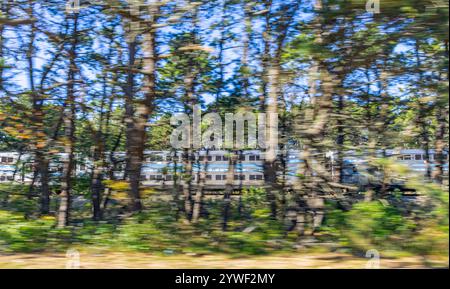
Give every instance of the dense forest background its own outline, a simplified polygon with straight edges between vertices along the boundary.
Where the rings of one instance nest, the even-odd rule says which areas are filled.
[[[0,150],[33,155],[33,166],[21,168],[33,174],[32,184],[2,184],[0,188],[0,251],[60,250],[75,244],[118,247],[157,252],[217,252],[257,254],[303,248],[305,242],[329,243],[358,252],[370,249],[406,251],[415,254],[448,256],[448,183],[444,169],[448,147],[448,1],[379,1],[379,14],[365,8],[368,1],[312,0],[114,1],[80,1],[50,0],[3,0],[0,14]],[[218,197],[206,198],[201,192],[177,187],[162,196],[154,190],[140,186],[144,150],[170,150],[171,115],[178,112],[191,113],[195,104],[200,104],[204,112],[278,112],[280,149],[298,148],[305,163],[297,185],[288,188],[277,172],[283,170],[284,159],[264,161],[265,187],[244,189],[236,197],[232,183]],[[383,183],[400,176],[425,197],[421,202],[405,203],[400,194],[383,188],[354,193],[341,180],[344,152],[349,150],[366,152],[372,166],[383,174]],[[430,166],[425,176],[414,174],[376,152],[399,148],[435,149],[435,159],[425,155]],[[94,161],[89,174],[82,177],[74,175],[75,165],[86,157]],[[51,162],[58,153],[64,153],[60,178],[52,179]],[[329,174],[324,153],[337,150],[336,174]],[[126,173],[123,179],[116,179],[113,172],[122,166]],[[230,168],[238,157],[238,152],[230,150]],[[124,165],[115,158],[116,152],[126,153]]]

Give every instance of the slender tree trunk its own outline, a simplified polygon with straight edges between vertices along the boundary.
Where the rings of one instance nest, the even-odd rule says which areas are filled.
[[[40,178],[40,187],[41,191],[40,198],[40,211],[41,215],[45,215],[49,213],[50,211],[50,199],[49,176],[49,163],[45,156],[40,152],[38,151],[36,155],[37,159],[37,164],[38,168],[37,168]]]
[[[103,164],[98,163],[104,158],[102,158],[103,152],[101,141],[97,140],[97,144],[94,149],[93,162],[93,168],[91,178],[91,185],[93,213],[93,218],[96,222],[102,218],[101,201],[102,203],[101,193],[104,189],[102,184],[103,174]]]
[[[426,171],[426,177],[431,180],[432,174],[431,162],[430,153],[430,136],[429,131],[430,127],[427,123],[427,115],[429,112],[428,106],[419,99],[418,107],[419,111],[418,113],[417,122],[420,128],[420,136],[422,147],[425,151]],[[416,40],[415,45],[416,69],[419,77],[418,88],[419,97],[423,97],[422,86],[425,86],[422,68],[422,62],[420,56],[420,44],[419,40]]]
[[[192,204],[192,197],[191,193],[192,187],[192,180],[193,172],[192,163],[193,153],[191,149],[187,149],[184,151],[183,158],[183,165],[184,169],[183,174],[183,182],[182,187],[183,193],[184,209],[186,216],[187,221],[191,220]]]
[[[57,220],[59,228],[65,227],[69,223],[71,200],[72,181],[74,169],[74,156],[75,134],[76,103],[75,92],[75,76],[78,70],[76,65],[78,36],[78,14],[73,14],[73,32],[71,42],[72,42],[71,47],[68,53],[69,55],[69,66],[67,90],[67,98],[68,108],[64,120],[65,131],[64,138],[64,150],[63,169],[61,185],[60,201]]]
[[[228,225],[228,221],[230,212],[231,202],[231,198],[234,188],[234,179],[235,167],[237,156],[235,152],[231,152],[228,159],[228,170],[226,176],[226,183],[223,202],[224,202],[223,207],[223,214],[222,229],[223,231],[227,231]]]
[[[265,7],[268,11],[265,16],[265,31],[263,32],[264,48],[262,59],[263,70],[262,83],[262,92],[260,100],[261,111],[265,111],[268,116],[278,114],[279,105],[278,105],[282,90],[281,75],[282,69],[281,64],[284,44],[295,15],[299,7],[300,2],[290,5],[284,5],[279,9],[283,11],[283,16],[278,24],[274,25],[271,11],[273,8],[273,4],[272,0],[264,1]],[[279,147],[278,144],[278,119],[274,120],[271,118],[268,122],[269,140],[266,142],[269,148],[265,152],[264,161],[263,165],[265,181],[267,189],[267,197],[270,204],[271,216],[274,220],[277,216],[277,202],[276,195],[282,189],[277,182],[277,155]]]
[[[433,177],[436,182],[443,185],[444,179],[444,167],[447,162],[448,165],[448,160],[445,155],[444,151],[446,147],[446,136],[448,133],[448,122],[447,118],[448,114],[448,102],[444,99],[438,99],[436,111],[436,116],[437,126],[435,134],[435,161],[436,165]],[[448,61],[448,49],[446,45],[446,57]]]
[[[48,169],[49,164],[45,152],[46,137],[44,123],[43,100],[39,92],[36,91],[35,80],[34,57],[35,51],[36,26],[32,22],[31,27],[29,41],[26,56],[28,67],[29,88],[30,88],[33,113],[31,119],[34,127],[33,129],[35,133],[34,141],[31,148],[35,151],[35,163],[36,177],[38,178],[40,187],[40,213],[44,215],[49,213],[50,198]],[[32,1],[29,1],[27,12],[29,18],[33,18],[34,10]],[[29,188],[33,189],[33,186]]]
[[[208,161],[207,159],[209,152],[207,149],[205,158],[202,164],[203,169],[200,169],[198,176],[199,176],[197,190],[194,198],[194,202],[192,214],[192,221],[193,223],[197,223],[200,217],[201,212],[204,193],[205,187],[206,177],[208,170]]]
[[[344,98],[343,94],[342,83],[338,86],[338,93],[337,114],[339,115],[337,119],[337,138],[336,142],[337,148],[337,163],[336,174],[335,178],[339,183],[343,183],[344,179],[343,180],[344,156],[344,146],[345,138],[343,113],[344,115]]]
[[[311,102],[311,108],[306,110],[303,117],[295,123],[296,128],[303,142],[302,150],[299,156],[302,162],[299,168],[299,173],[302,177],[297,181],[294,187],[296,192],[297,206],[297,214],[294,227],[299,238],[303,236],[306,230],[307,216],[308,211],[314,213],[314,208],[310,208],[308,203],[322,198],[319,194],[324,181],[328,179],[327,172],[322,166],[324,160],[313,155],[323,155],[324,146],[323,141],[326,132],[327,126],[330,122],[330,115],[333,106],[332,99],[335,88],[335,80],[327,69],[327,64],[320,57],[312,59],[310,88]],[[316,17],[312,24],[315,34],[315,41],[316,45],[324,45],[327,39],[323,39],[323,33],[326,28],[323,24],[324,20],[322,15],[323,9],[322,0],[316,0],[315,7],[317,13]],[[317,93],[317,75],[319,76],[320,84],[320,97]],[[311,228],[318,224],[319,219],[312,218]]]
[[[141,199],[140,191],[141,173],[145,147],[147,140],[147,123],[151,114],[153,111],[154,101],[156,98],[156,64],[157,60],[156,53],[156,31],[152,26],[157,23],[157,17],[160,8],[159,3],[153,3],[148,5],[148,20],[139,24],[143,25],[147,25],[148,30],[143,34],[143,70],[144,78],[143,82],[144,101],[134,101],[135,106],[134,113],[134,117],[130,126],[127,130],[127,143],[128,147],[127,154],[127,173],[130,186],[130,209],[133,211],[140,211],[143,207]],[[128,89],[133,89],[131,85]],[[130,69],[129,73],[133,73]]]
[[[0,59],[4,59],[4,35],[5,27],[4,25],[0,25]],[[9,13],[9,3],[5,2],[7,3],[1,3],[0,6],[0,10],[2,15],[8,17]],[[4,69],[3,65],[0,65],[0,91],[3,91],[4,89],[3,85]]]
[[[250,94],[250,82],[249,77],[250,73],[249,60],[249,51],[252,33],[251,5],[251,4],[244,0],[242,5],[244,9],[244,29],[242,38],[243,46],[241,65],[241,70],[243,93],[245,100],[248,101]]]

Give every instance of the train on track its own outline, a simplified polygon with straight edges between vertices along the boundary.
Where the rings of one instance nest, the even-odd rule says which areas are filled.
[[[229,151],[213,150],[215,151],[201,151],[193,153],[189,158],[192,165],[192,171],[184,172],[183,152],[165,151],[146,151],[141,173],[143,186],[172,186],[176,180],[180,185],[184,178],[176,178],[182,171],[185,176],[189,172],[191,184],[198,183],[202,171],[205,185],[212,187],[222,187],[227,180],[229,161]],[[265,184],[263,164],[265,155],[257,150],[241,150],[237,155],[237,159],[234,165],[233,185],[246,186],[261,186]],[[0,183],[16,182],[23,183],[31,183],[33,176],[33,157],[29,154],[20,154],[16,152],[0,152]],[[383,155],[394,159],[399,163],[420,174],[425,174],[428,168],[433,170],[435,165],[435,150],[428,151],[430,163],[427,163],[424,149],[402,149],[400,150],[384,150]],[[344,166],[342,172],[342,183],[363,186],[368,183],[367,174],[367,158],[360,153],[349,151],[344,153]],[[298,178],[300,166],[302,162],[300,150],[289,150],[277,155],[284,160],[284,170],[277,173],[284,178],[286,183],[291,183]],[[77,157],[75,173],[78,176],[89,175],[92,171],[92,163],[90,159]],[[125,174],[125,153],[118,152],[114,154],[114,158],[117,162],[113,174],[115,179],[123,179]],[[57,179],[61,174],[61,159],[65,157],[63,153],[54,155],[50,164],[51,179]],[[326,152],[327,168],[333,173],[335,166],[336,152]],[[445,159],[444,171],[448,176],[448,150],[444,153]]]

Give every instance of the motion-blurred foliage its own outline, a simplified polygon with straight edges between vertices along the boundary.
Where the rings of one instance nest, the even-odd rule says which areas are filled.
[[[328,233],[333,236],[345,246],[364,252],[370,249],[385,250],[397,250],[421,254],[433,254],[448,256],[449,250],[449,193],[436,184],[425,182],[413,174],[406,168],[388,160],[376,160],[375,165],[384,167],[385,173],[388,172],[390,177],[401,178],[408,177],[405,186],[416,190],[420,196],[408,197],[399,193],[381,197],[375,200],[357,203],[347,212],[337,208],[335,203],[330,202],[329,207],[330,212],[327,216],[325,224],[322,229],[324,233]]]

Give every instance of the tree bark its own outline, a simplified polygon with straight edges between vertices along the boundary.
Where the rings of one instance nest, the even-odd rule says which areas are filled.
[[[73,14],[73,27],[71,48],[68,52],[70,65],[69,66],[67,92],[67,98],[68,108],[64,120],[65,133],[64,136],[64,150],[63,169],[61,185],[60,201],[57,220],[59,228],[65,227],[69,223],[71,200],[72,181],[74,169],[74,156],[75,134],[76,103],[75,90],[75,84],[76,74],[78,70],[76,62],[77,55],[78,35],[78,14]],[[68,15],[67,22],[70,19]]]

